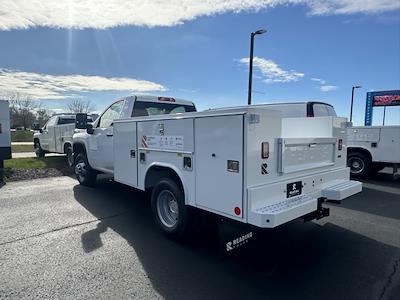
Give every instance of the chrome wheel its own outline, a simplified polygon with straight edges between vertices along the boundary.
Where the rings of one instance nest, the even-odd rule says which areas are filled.
[[[355,157],[351,157],[349,160],[349,164],[351,171],[351,173],[356,174],[362,173],[364,170],[365,166],[364,162],[361,158]]]
[[[67,152],[67,161],[69,166],[72,167],[74,163],[74,157],[71,149],[68,149]]]
[[[81,159],[76,163],[75,168],[75,173],[79,180],[80,181],[84,181],[87,171],[86,169],[86,165],[83,159]]]
[[[159,193],[157,200],[157,213],[160,220],[166,227],[170,228],[175,227],[178,222],[179,212],[179,208],[178,203],[173,193],[168,190],[164,190]]]

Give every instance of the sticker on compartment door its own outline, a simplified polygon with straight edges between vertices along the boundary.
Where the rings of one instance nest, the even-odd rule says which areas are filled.
[[[184,146],[184,140],[183,136],[165,136],[143,135],[142,138],[142,147],[145,148],[153,149],[168,150],[183,150]]]

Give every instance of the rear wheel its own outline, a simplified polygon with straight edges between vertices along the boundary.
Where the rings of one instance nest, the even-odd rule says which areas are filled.
[[[190,221],[189,212],[189,207],[185,205],[184,194],[181,187],[174,181],[165,177],[157,183],[152,192],[151,199],[151,207],[154,220],[157,225],[161,230],[165,234],[169,237],[176,240],[180,240],[184,239],[189,231],[189,225]]]
[[[356,177],[363,177],[367,176],[371,173],[372,169],[372,163],[369,157],[362,153],[358,152],[353,152],[348,155],[347,163],[350,168],[351,175],[352,175]]]
[[[90,166],[87,159],[86,155],[84,153],[80,153],[76,156],[75,163],[75,171],[76,177],[79,182],[81,185],[90,186],[94,186],[97,176],[97,172],[93,169]]]
[[[40,143],[40,142],[36,140],[34,143],[34,149],[36,156],[40,158],[45,157],[45,151],[41,148]]]

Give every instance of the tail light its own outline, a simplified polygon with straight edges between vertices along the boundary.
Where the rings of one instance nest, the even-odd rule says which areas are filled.
[[[343,141],[344,140],[340,139],[338,141],[338,150],[341,151],[343,146]]]
[[[269,142],[262,142],[261,147],[261,155],[262,159],[265,159],[269,158]]]

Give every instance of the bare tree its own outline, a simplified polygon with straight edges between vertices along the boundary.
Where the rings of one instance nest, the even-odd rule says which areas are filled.
[[[37,122],[41,128],[42,127],[44,126],[44,125],[50,117],[50,114],[46,108],[41,105],[37,108],[36,113],[36,118],[35,122]]]
[[[11,127],[15,128],[16,127],[22,127],[25,129],[29,128],[35,120],[36,116],[35,110],[37,106],[29,95],[24,94],[16,92],[11,92],[1,96],[10,101],[10,107]]]
[[[88,113],[94,110],[95,109],[95,105],[92,104],[90,100],[86,100],[86,101],[82,99],[76,98],[77,99],[73,99],[72,102],[67,105],[67,109],[72,113]]]

